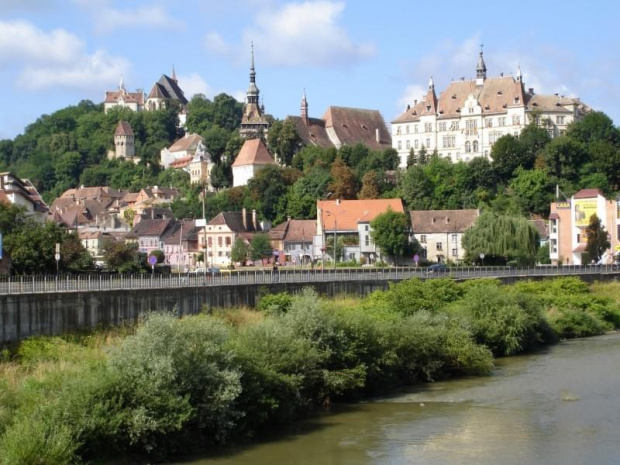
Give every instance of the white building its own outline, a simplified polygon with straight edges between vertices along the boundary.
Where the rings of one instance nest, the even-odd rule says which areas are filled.
[[[43,221],[48,217],[49,212],[49,208],[40,195],[32,183],[32,182],[26,179],[21,179],[10,172],[0,173],[0,202],[9,203],[14,205],[23,207],[28,215],[33,217],[38,220]]]
[[[453,161],[468,161],[478,156],[490,157],[492,147],[496,140],[507,134],[518,136],[532,118],[547,129],[552,138],[561,135],[570,123],[581,118],[590,109],[577,98],[569,98],[558,95],[536,95],[533,88],[525,89],[520,68],[514,77],[501,75],[494,78],[487,78],[483,54],[480,50],[475,80],[455,80],[437,97],[432,76],[429,82],[426,95],[407,106],[406,111],[392,121],[392,146],[399,152],[401,168],[405,168],[411,149],[417,155],[423,147],[430,156],[436,149],[439,156],[449,158]]]
[[[261,170],[267,166],[272,165],[277,165],[265,144],[260,138],[246,140],[232,165],[233,183],[233,187],[244,186]]]
[[[465,231],[473,225],[480,214],[479,210],[474,209],[466,210],[444,210],[410,211],[413,236],[419,243],[423,249],[422,256],[430,261],[444,263],[449,261],[457,263],[463,260],[465,256],[465,250],[462,244],[462,239]]]

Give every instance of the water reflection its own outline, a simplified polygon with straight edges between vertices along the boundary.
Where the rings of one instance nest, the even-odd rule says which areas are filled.
[[[390,398],[353,406],[336,406],[331,414],[298,424],[287,432],[245,447],[232,448],[199,460],[186,462],[194,465],[215,464],[231,465],[314,464],[434,464],[494,464],[557,464],[568,465],[620,463],[618,448],[620,441],[620,334],[563,343],[539,354],[502,360],[493,376],[437,383]]]

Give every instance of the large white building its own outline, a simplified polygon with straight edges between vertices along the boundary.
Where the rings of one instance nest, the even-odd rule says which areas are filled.
[[[417,100],[392,122],[392,146],[399,152],[401,168],[405,168],[411,149],[417,155],[423,147],[429,155],[436,150],[440,156],[449,158],[453,161],[469,161],[475,157],[483,156],[489,158],[494,142],[504,135],[510,134],[518,136],[533,117],[542,126],[547,128],[552,138],[561,135],[570,123],[581,118],[590,109],[577,98],[569,98],[558,95],[536,95],[533,88],[525,89],[520,68],[514,77],[501,75],[494,78],[487,78],[486,69],[482,51],[480,51],[475,80],[455,80],[437,97],[432,76],[429,82],[427,93],[421,100]]]

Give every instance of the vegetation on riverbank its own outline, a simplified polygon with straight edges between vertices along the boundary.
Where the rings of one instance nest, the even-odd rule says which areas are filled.
[[[517,354],[562,338],[595,335],[620,326],[620,307],[618,282],[590,287],[573,277],[550,281],[526,282],[507,287],[494,280],[469,281],[459,284],[449,280],[409,280],[365,298],[320,299],[310,288],[298,295],[269,295],[262,298],[258,311],[243,309],[177,319],[174,315],[153,314],[139,325],[85,336],[32,338],[21,343],[13,355],[4,351],[0,365],[0,464],[61,464],[78,463],[113,453],[155,461],[254,435],[257,431],[293,420],[333,400],[352,400],[384,393],[404,384],[425,382],[457,376],[480,375],[491,372],[494,356]]]

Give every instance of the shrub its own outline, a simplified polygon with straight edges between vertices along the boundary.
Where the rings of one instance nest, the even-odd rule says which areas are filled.
[[[291,305],[293,298],[290,294],[286,293],[279,293],[277,294],[268,294],[261,297],[257,307],[260,310],[271,314],[275,314],[286,313],[289,309]]]
[[[569,339],[569,338],[586,337],[602,334],[604,330],[599,320],[587,313],[579,310],[568,308],[561,309],[557,308],[552,308],[547,311],[547,321],[559,337]]]

